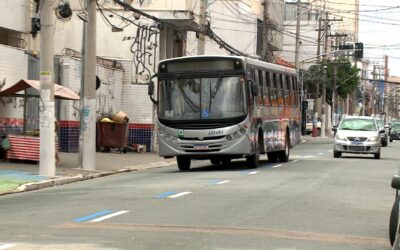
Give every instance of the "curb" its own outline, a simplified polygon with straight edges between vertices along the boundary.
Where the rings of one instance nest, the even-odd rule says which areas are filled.
[[[0,196],[11,194],[33,191],[46,188],[68,184],[80,181],[83,181],[112,175],[122,173],[138,171],[155,168],[159,168],[174,165],[176,165],[176,161],[160,161],[162,162],[157,162],[146,164],[142,164],[134,166],[126,167],[122,168],[118,170],[110,171],[105,171],[97,173],[87,174],[79,174],[75,176],[67,177],[63,177],[50,179],[37,182],[33,182],[20,185],[19,187],[12,191],[0,192]]]

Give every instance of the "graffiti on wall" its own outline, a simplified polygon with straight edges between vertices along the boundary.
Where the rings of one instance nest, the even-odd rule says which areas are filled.
[[[155,72],[156,68],[156,56],[158,44],[157,43],[158,39],[159,31],[156,25],[152,25],[146,26],[142,25],[137,27],[136,36],[128,36],[123,38],[123,41],[132,41],[131,47],[131,51],[133,55],[133,70],[132,75],[134,84],[145,84],[150,80],[152,72]]]

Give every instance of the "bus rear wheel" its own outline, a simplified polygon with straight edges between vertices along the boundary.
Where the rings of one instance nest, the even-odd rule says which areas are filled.
[[[287,131],[285,138],[285,146],[284,150],[280,151],[279,154],[279,158],[280,162],[287,162],[289,161],[290,149],[290,138],[289,140],[288,132]]]
[[[251,155],[246,157],[247,165],[249,169],[257,168],[259,164],[260,150],[260,148],[258,144],[257,145],[257,146],[255,154]]]
[[[186,156],[177,156],[177,161],[178,167],[180,171],[188,171],[190,168],[191,162],[191,158]]]

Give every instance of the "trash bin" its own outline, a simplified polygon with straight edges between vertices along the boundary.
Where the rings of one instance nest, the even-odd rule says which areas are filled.
[[[117,148],[120,152],[126,153],[127,151],[128,137],[127,139],[128,133],[128,123],[103,122],[97,122],[96,126],[97,134],[97,147],[100,151],[105,152],[110,152],[112,148]]]

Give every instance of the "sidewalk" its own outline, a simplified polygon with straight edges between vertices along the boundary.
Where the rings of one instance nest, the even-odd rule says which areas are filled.
[[[50,178],[39,175],[39,164],[34,162],[12,161],[0,160],[0,195],[8,194],[33,190],[80,181],[123,172],[138,171],[145,169],[161,167],[176,164],[175,158],[167,159],[160,157],[155,153],[143,153],[129,152],[125,154],[116,152],[104,153],[96,152],[96,166],[95,171],[85,170],[78,168],[78,153],[66,153],[60,152],[61,166],[56,168],[56,176]]]

